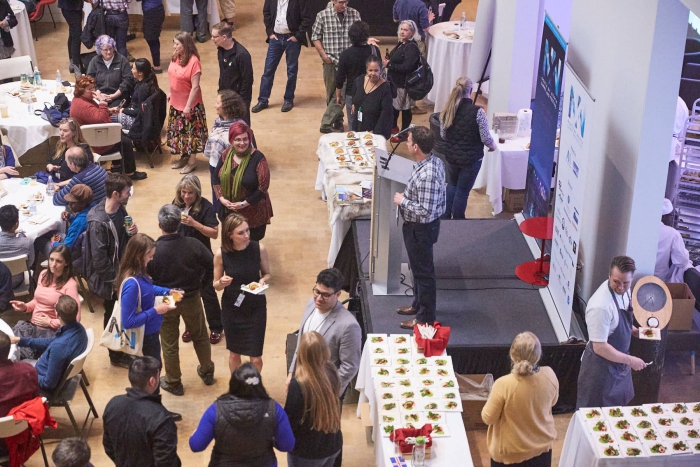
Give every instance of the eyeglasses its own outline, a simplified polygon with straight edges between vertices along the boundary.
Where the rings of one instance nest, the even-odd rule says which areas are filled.
[[[212,34],[211,36],[212,40],[217,39],[221,37],[221,35],[214,35]]]
[[[326,293],[320,292],[315,286],[312,290],[314,297],[320,297],[324,300],[327,300],[337,293],[337,291],[336,291],[332,293]]]

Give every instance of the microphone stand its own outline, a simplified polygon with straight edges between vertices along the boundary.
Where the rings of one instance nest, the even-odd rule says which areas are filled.
[[[392,146],[392,150],[386,159],[380,158],[380,162],[382,163],[382,167],[384,170],[388,170],[388,165],[396,150],[402,142],[399,141],[396,145]],[[393,137],[398,137],[403,134],[407,133],[415,125],[411,124],[407,128],[392,136]]]

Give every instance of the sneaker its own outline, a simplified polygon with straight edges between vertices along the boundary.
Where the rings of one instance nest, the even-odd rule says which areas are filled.
[[[200,372],[201,365],[197,365],[197,373],[199,376],[203,381],[205,385],[210,386],[214,384],[215,383],[214,376],[214,371],[212,370],[211,372],[204,374]]]
[[[211,332],[210,335],[210,343],[211,345],[215,345],[219,343],[220,342],[222,338],[221,333],[215,332]]]
[[[132,175],[129,175],[130,179],[134,181],[136,181],[143,180],[147,178],[147,174],[144,172],[135,171]]]
[[[257,113],[267,108],[268,108],[268,103],[262,102],[259,101],[251,110],[252,113]]]
[[[182,335],[182,340],[184,343],[188,343],[192,341],[192,339],[189,331],[185,330]]]
[[[289,100],[285,100],[282,107],[281,108],[281,112],[287,112],[291,111],[294,106],[293,101]]]
[[[165,381],[165,376],[160,376],[160,388],[176,396],[184,396],[184,388],[181,382],[175,383],[169,383]]]

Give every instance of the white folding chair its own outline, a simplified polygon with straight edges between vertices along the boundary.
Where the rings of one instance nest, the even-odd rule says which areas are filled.
[[[80,127],[83,135],[88,144],[92,147],[101,147],[112,146],[121,142],[122,125],[118,123],[106,123],[102,124],[97,124],[83,125]],[[106,161],[122,160],[121,145],[120,150],[107,154],[99,154],[93,151],[94,159],[95,163],[100,163]],[[124,169],[122,163],[122,174]]]
[[[8,416],[4,417],[0,417],[0,439],[6,439],[21,433],[30,428],[29,427],[28,422],[24,420],[15,421],[13,416]],[[44,447],[43,441],[39,435],[41,443],[41,449],[45,464],[48,467],[48,462]],[[9,455],[0,456],[0,463],[10,462]],[[46,402],[46,398],[42,398],[42,402]]]
[[[91,411],[95,419],[99,417],[89,394],[84,380],[82,376],[83,367],[88,354],[90,353],[94,345],[94,333],[91,328],[87,328],[86,331],[88,340],[86,348],[84,352],[71,361],[54,393],[48,399],[49,407],[61,406],[65,409],[74,428],[76,436],[80,437],[89,420]],[[70,404],[75,396],[78,386],[80,386],[89,405],[89,409],[81,430],[79,429],[72,412],[70,408]]]
[[[13,290],[15,297],[31,295],[33,291],[33,279],[31,271],[27,262],[28,256],[26,254],[7,258],[0,258],[0,262],[4,263],[8,268],[12,276],[20,274],[24,274],[24,280],[18,287]]]
[[[2,61],[2,67],[0,67],[0,80],[12,78],[18,78],[22,74],[33,74],[34,71],[30,56],[27,55],[23,56],[9,58]]]

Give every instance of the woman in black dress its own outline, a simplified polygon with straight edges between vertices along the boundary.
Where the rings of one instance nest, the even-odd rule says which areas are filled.
[[[227,348],[230,352],[229,365],[231,373],[241,364],[241,355],[249,356],[252,363],[261,371],[263,366],[262,353],[264,342],[267,316],[265,295],[243,292],[240,286],[256,282],[262,287],[270,280],[270,272],[268,254],[263,244],[251,240],[249,227],[246,219],[232,212],[223,223],[221,245],[214,258],[214,287],[217,291],[224,290],[222,298],[222,318]]]
[[[367,131],[384,136],[388,140],[391,134],[393,109],[392,102],[392,91],[389,83],[381,77],[381,60],[378,56],[370,55],[366,62],[366,75],[357,76],[354,87],[352,113],[357,116],[356,131]]]

